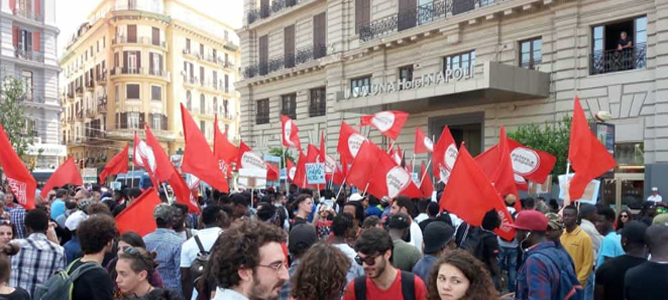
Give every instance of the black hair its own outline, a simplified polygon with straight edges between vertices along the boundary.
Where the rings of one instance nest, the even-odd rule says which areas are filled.
[[[107,244],[115,239],[118,235],[118,231],[116,227],[116,224],[113,218],[103,214],[99,214],[90,217],[79,225],[76,233],[80,243],[82,252],[85,254],[93,254],[101,252]]]
[[[67,200],[66,202],[65,200],[65,205],[66,209],[67,209],[71,210],[76,208],[77,207],[77,203],[76,202],[71,200]]]
[[[483,218],[481,227],[486,230],[492,231],[500,226],[502,221],[501,220],[496,210],[492,209],[485,213],[485,214]]]
[[[437,202],[433,202],[433,201],[429,203],[427,207],[427,214],[432,217],[433,217],[437,216],[440,210],[440,206]]]
[[[421,198],[420,198],[417,203],[419,213],[426,213],[429,205],[432,201],[429,200],[431,199]]]
[[[523,207],[523,209],[534,209],[535,207],[535,202],[534,198],[530,197],[526,198],[521,202]]]
[[[214,225],[219,219],[219,217],[223,210],[223,208],[219,206],[215,205],[208,205],[202,210],[202,214],[201,216],[202,222],[205,226],[209,226]],[[231,214],[231,209],[230,212]]]
[[[180,210],[184,216],[188,214],[188,206],[182,203],[176,203],[176,202],[172,204],[172,206]]]
[[[138,198],[142,193],[140,189],[138,188],[130,188],[128,194],[129,197],[134,198]]]
[[[570,205],[564,207],[563,210],[570,209],[574,210],[577,213],[575,214],[579,214],[579,210],[578,209],[574,204],[570,204]]]
[[[393,250],[393,243],[391,238],[388,232],[382,229],[373,227],[375,228],[370,228],[363,231],[359,239],[355,243],[354,247],[355,251],[360,252],[366,255],[373,255],[377,254],[384,253],[388,250]]]
[[[394,203],[400,208],[406,208],[407,212],[407,214],[413,217],[414,217],[415,205],[411,199],[407,197],[403,196],[399,196],[394,199]]]
[[[67,195],[68,191],[64,189],[58,189],[56,193],[56,198],[60,198],[61,199]]]
[[[347,233],[350,229],[354,227],[353,216],[347,213],[343,213],[338,215],[334,218],[331,226],[331,230],[335,237],[345,237]]]
[[[313,197],[309,194],[303,193],[296,197],[292,204],[290,208],[291,211],[297,211],[300,204],[308,199],[313,199]]]
[[[49,217],[44,209],[34,209],[27,212],[25,218],[25,227],[30,229],[34,232],[41,233],[46,233],[48,227],[49,221]]]
[[[221,205],[228,204],[232,203],[231,202],[231,199],[229,195],[227,194],[221,194],[219,198],[218,199]]]
[[[616,217],[615,211],[611,208],[607,206],[603,206],[598,208],[597,214],[604,217],[606,221],[612,223],[615,221]]]
[[[548,205],[552,211],[558,211],[559,209],[559,205],[557,200],[553,198],[548,201]]]
[[[355,215],[354,219],[358,220],[360,225],[364,222],[365,214],[363,206],[361,202],[357,201],[352,201],[345,204],[344,207],[349,205],[355,207]]]
[[[133,231],[127,231],[120,236],[119,240],[124,242],[130,245],[130,246],[135,247],[146,248],[145,242],[143,240],[141,236],[137,233]]]
[[[256,214],[260,220],[265,221],[267,221],[274,217],[276,213],[276,209],[272,203],[268,202],[259,202],[262,203],[258,205],[258,209]]]
[[[231,199],[230,203],[233,205],[238,205],[246,207],[249,206],[250,202],[250,195],[242,194],[243,193],[232,194],[230,201]]]
[[[380,200],[376,197],[372,195],[370,195],[366,198],[368,198],[368,202],[369,206],[375,206],[380,205]]]

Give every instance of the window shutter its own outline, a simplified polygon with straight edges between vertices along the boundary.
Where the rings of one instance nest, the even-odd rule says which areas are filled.
[[[34,32],[33,35],[33,51],[39,52],[40,50],[40,32]],[[38,0],[37,2],[39,2]]]
[[[163,130],[167,130],[168,124],[167,125],[168,121],[168,120],[166,115],[162,115],[161,122],[162,120],[161,129]]]
[[[12,41],[15,48],[19,47],[18,46],[19,36],[19,28],[15,26],[11,29],[13,29],[13,33],[12,37],[13,37]]]
[[[160,128],[156,128],[155,124],[153,124],[153,113],[149,113],[148,115],[149,117],[150,123],[149,121],[149,126],[150,128],[156,130]]]
[[[128,113],[124,112],[122,113],[121,114],[121,119],[120,121],[121,125],[121,129],[127,129],[127,114]]]
[[[9,0],[9,3],[10,9],[12,12],[13,13],[15,12],[16,2],[16,0]]]
[[[295,27],[296,26],[292,25],[284,28],[284,39],[285,67],[290,68],[295,66]]]
[[[139,128],[143,128],[145,123],[145,113],[141,112],[140,114],[139,112]]]
[[[159,46],[160,44],[160,32],[159,28],[152,27],[152,39],[153,45]]]
[[[163,58],[162,54],[158,54],[158,55],[159,68],[158,68],[162,73],[163,69]]]
[[[154,68],[154,64],[153,61],[154,57],[154,53],[149,53],[149,72],[153,72]]]
[[[34,7],[34,12],[35,16],[40,16],[41,14],[41,1],[43,0],[35,0]]]
[[[141,68],[141,51],[135,51],[135,52],[137,59],[137,69],[140,70]]]
[[[136,43],[137,41],[137,29],[136,25],[127,25],[127,31],[128,35],[127,40],[128,43]]]
[[[128,53],[129,52],[125,51],[123,53],[123,67],[126,71],[128,68]]]

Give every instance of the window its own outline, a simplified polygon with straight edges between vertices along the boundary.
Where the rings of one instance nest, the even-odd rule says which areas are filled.
[[[292,94],[283,95],[281,101],[281,114],[285,115],[291,118],[292,119],[296,119],[296,93],[292,93]]]
[[[22,73],[23,80],[25,84],[26,94],[27,99],[32,102],[33,96],[33,72],[28,70],[23,70]]]
[[[533,69],[538,69],[542,61],[542,54],[541,50],[542,46],[542,41],[540,37],[520,42],[520,66],[524,68]]]
[[[203,135],[204,133],[205,135],[206,123],[205,121],[200,121],[200,129]]]
[[[262,99],[264,100],[257,100],[257,105],[256,124],[265,124],[269,123],[270,118],[269,117],[269,99]]]
[[[204,85],[205,81],[205,69],[204,67],[200,67],[200,85]]]
[[[99,53],[100,49],[100,41],[98,41],[100,40],[96,41],[96,52]]]
[[[412,81],[413,79],[413,65],[408,65],[410,66],[405,66],[400,68],[399,71],[399,77],[400,81]],[[401,89],[403,89],[403,86],[401,86]]]
[[[164,130],[161,125],[162,125],[162,116],[161,114],[157,114],[153,113],[155,114],[151,114],[151,128],[159,130]]]
[[[316,59],[326,56],[327,49],[326,42],[326,30],[327,32],[326,23],[326,11],[320,14],[313,17],[313,45],[314,49],[313,54],[313,58]]]
[[[647,61],[646,55],[647,49],[647,17],[643,16],[636,18],[617,22],[605,25],[596,26],[592,28],[592,53],[590,59],[590,74],[598,74],[645,68]]]
[[[265,35],[260,37],[258,42],[259,44],[259,74],[262,75],[266,75],[268,72],[268,37],[269,36]]]
[[[467,74],[471,73],[471,72],[475,66],[475,50],[470,51],[445,57],[444,62],[444,70],[452,70],[461,68]]]
[[[191,91],[187,91],[186,94],[186,106],[188,110],[188,111],[192,111],[192,95]]]
[[[126,87],[126,98],[129,99],[140,99],[140,85],[138,84],[127,84]]]
[[[115,84],[114,91],[115,103],[118,103],[120,96],[120,89],[118,83],[116,86]]]
[[[291,68],[295,66],[295,27],[296,26],[292,25],[284,28],[284,54],[285,68]]]
[[[152,28],[152,44],[156,46],[160,46],[160,32],[159,28],[153,27]]]
[[[229,76],[230,75],[226,74],[224,76],[224,81],[225,93],[229,93]]]
[[[205,114],[206,112],[206,105],[205,96],[206,95],[202,94],[200,96],[200,114]]]
[[[310,92],[309,117],[325,116],[326,112],[326,87],[311,89]]]
[[[217,97],[214,97],[213,100],[213,110],[214,114],[218,114],[219,112],[218,101]]]
[[[361,27],[368,24],[370,20],[370,4],[371,0],[355,0],[355,33],[358,34]]]
[[[131,129],[139,129],[140,127],[140,113],[138,112],[128,112],[127,114],[128,128]]]
[[[228,102],[230,102],[226,99],[224,99],[223,102],[223,108],[224,114],[227,118],[229,113],[228,108]]]
[[[162,90],[161,86],[151,86],[151,99],[155,101],[161,101],[162,99]]]
[[[151,52],[150,54],[149,52],[149,70],[151,75],[162,76],[163,76],[162,67],[162,61],[163,59],[161,54]]]
[[[137,41],[137,26],[135,25],[127,25],[127,34],[128,34],[127,38],[127,42],[130,43],[136,43]]]
[[[366,95],[370,92],[371,82],[371,76],[367,76],[363,77],[354,79],[351,79],[351,93],[354,95]]]
[[[200,43],[200,55],[203,57],[205,53],[204,50],[205,46],[204,48],[204,44]]]
[[[186,50],[189,54],[191,49],[191,44],[190,39],[186,38]]]

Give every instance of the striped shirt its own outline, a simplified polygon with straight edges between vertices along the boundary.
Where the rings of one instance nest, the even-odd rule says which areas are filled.
[[[45,283],[51,275],[60,270],[65,269],[66,261],[64,250],[61,246],[48,240],[45,234],[41,233],[33,233],[26,239],[19,239],[11,242],[20,246],[21,248],[17,255],[11,259],[12,270],[10,280],[10,286],[22,288],[26,290],[32,295],[34,292],[37,284]]]
[[[181,291],[180,270],[181,249],[182,245],[185,241],[178,233],[171,229],[157,228],[154,232],[147,235],[143,239],[146,245],[146,250],[150,252],[156,252],[157,255],[155,260],[158,264],[157,270],[163,280],[165,287],[172,290]]]

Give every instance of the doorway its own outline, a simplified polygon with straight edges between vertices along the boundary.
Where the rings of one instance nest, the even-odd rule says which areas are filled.
[[[480,112],[481,113],[475,113],[458,115],[434,117],[429,119],[429,131],[430,137],[434,138],[434,143],[436,143],[446,125],[448,126],[458,148],[460,147],[462,142],[464,142],[469,153],[474,157],[482,153],[484,144],[483,141],[484,138],[483,133],[484,113]]]

